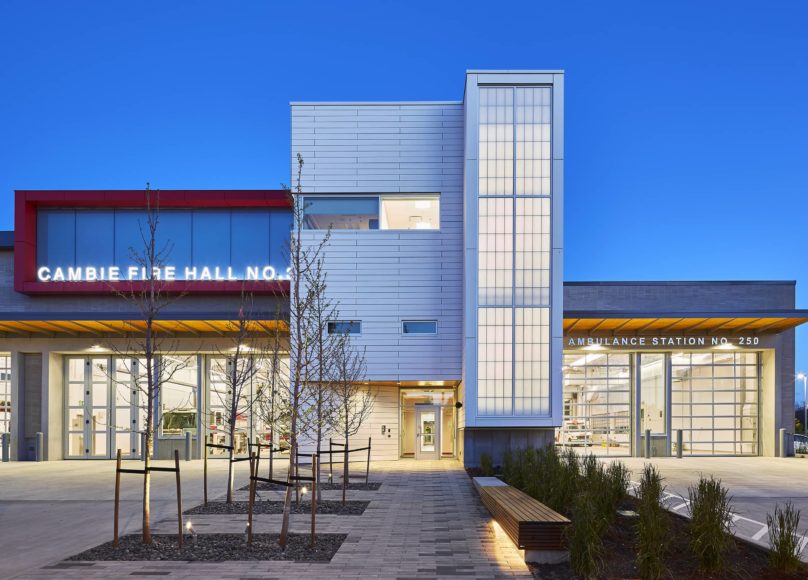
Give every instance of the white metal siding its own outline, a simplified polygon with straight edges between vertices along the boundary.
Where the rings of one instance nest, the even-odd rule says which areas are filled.
[[[459,380],[461,376],[462,335],[463,147],[463,110],[461,104],[293,104],[292,109],[292,172],[295,177],[297,152],[305,158],[302,183],[304,193],[440,193],[440,230],[372,231],[334,230],[326,252],[329,292],[340,303],[341,319],[362,320],[362,331],[355,344],[367,349],[368,380]],[[401,321],[405,319],[437,319],[439,334],[432,336],[402,336]],[[305,232],[305,239],[315,241],[323,232]]]

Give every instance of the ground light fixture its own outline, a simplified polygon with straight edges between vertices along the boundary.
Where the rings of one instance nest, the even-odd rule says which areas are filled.
[[[190,539],[192,544],[196,546],[197,540],[197,534],[192,525],[192,523],[189,519],[186,524],[186,536]]]

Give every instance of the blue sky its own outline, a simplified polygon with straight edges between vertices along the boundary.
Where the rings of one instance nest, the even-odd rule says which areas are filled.
[[[798,305],[808,307],[808,26],[808,4],[796,1],[740,2],[378,2],[113,2],[5,0],[0,13],[0,229],[13,229],[12,204],[13,189],[76,188],[140,188],[148,181],[158,188],[273,188],[289,180],[289,100],[454,100],[462,98],[463,72],[469,68],[562,68],[566,70],[566,279],[798,279]],[[798,334],[798,368],[808,369],[808,329]]]

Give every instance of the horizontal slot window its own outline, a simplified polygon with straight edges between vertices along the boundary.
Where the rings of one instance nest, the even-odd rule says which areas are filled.
[[[402,230],[437,230],[440,226],[440,218],[439,195],[431,196],[403,196],[399,197],[381,196],[381,229]]]
[[[438,195],[420,195],[340,196],[307,196],[303,199],[304,209],[304,229],[315,230],[324,230],[328,229],[341,230],[437,230],[440,226],[440,200]]]
[[[437,321],[433,320],[412,320],[408,321],[402,321],[402,333],[409,335],[432,335],[437,334]]]
[[[312,196],[304,198],[304,228],[315,230],[338,229],[363,230],[374,230],[379,229],[379,202],[378,197],[349,197]]]
[[[361,321],[331,321],[327,323],[327,329],[329,334],[361,334]]]

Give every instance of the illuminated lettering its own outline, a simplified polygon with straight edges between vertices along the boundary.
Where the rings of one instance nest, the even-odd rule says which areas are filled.
[[[179,278],[177,268],[173,265],[149,268],[133,265],[123,267],[112,265],[106,266],[90,265],[88,266],[39,266],[35,278],[41,282],[79,282],[156,280],[175,281],[179,279],[192,281],[196,280],[209,281],[236,281],[241,280],[260,281],[287,280],[291,278],[289,268],[285,269],[286,276],[281,275],[273,265],[255,266],[246,266],[242,271],[230,266],[190,266],[182,267],[183,278]]]

